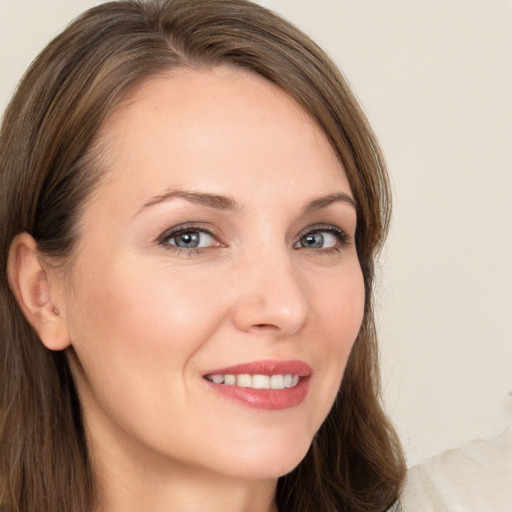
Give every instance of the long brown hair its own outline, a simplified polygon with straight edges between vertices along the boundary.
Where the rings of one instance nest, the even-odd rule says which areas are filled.
[[[346,171],[357,205],[358,222],[356,244],[365,282],[366,300],[363,323],[351,354],[337,399],[331,412],[314,439],[307,456],[293,472],[279,479],[276,500],[280,512],[383,512],[397,499],[404,472],[403,456],[396,436],[381,407],[376,341],[372,308],[372,293],[375,257],[386,235],[391,208],[387,176],[380,149],[365,118],[342,76],[323,51],[298,29],[266,9],[244,0],[128,0],[102,4],[86,12],[50,43],[29,68],[6,112],[0,134],[0,304],[0,506],[3,512],[90,512],[95,505],[94,480],[90,466],[79,401],[65,353],[46,350],[26,321],[9,288],[6,269],[10,244],[16,234],[26,231],[34,237],[42,254],[64,258],[71,256],[77,240],[76,226],[82,207],[99,179],[100,169],[96,138],[105,120],[133,88],[156,75],[177,67],[208,67],[225,62],[264,76],[294,98],[316,121],[327,136]]]

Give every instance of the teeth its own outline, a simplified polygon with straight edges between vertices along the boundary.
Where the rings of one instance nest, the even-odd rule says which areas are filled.
[[[283,383],[285,388],[288,388],[292,386],[293,378],[294,377],[290,374],[286,374],[283,379]]]
[[[229,385],[235,385],[237,380],[236,376],[228,374],[224,376],[224,384]]]
[[[284,384],[285,377],[282,375],[274,375],[270,377],[270,388],[273,389],[284,389],[285,385]]]
[[[237,376],[237,386],[242,387],[253,387],[252,376],[248,374],[242,374]]]
[[[255,389],[269,389],[270,385],[270,377],[265,375],[254,375],[253,378],[252,387]]]
[[[257,389],[270,389],[277,390],[294,387],[299,383],[299,375],[286,374],[284,375],[280,374],[270,376],[266,375],[259,375],[242,374],[238,375],[228,374],[224,375],[218,374],[206,376],[206,379],[216,384],[235,385],[242,387]]]

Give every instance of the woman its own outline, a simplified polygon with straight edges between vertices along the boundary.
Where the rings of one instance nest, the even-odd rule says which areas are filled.
[[[2,328],[0,499],[2,511],[232,510],[271,511],[385,511],[396,502],[405,470],[398,441],[380,406],[372,300],[373,264],[389,223],[389,198],[386,174],[377,143],[346,83],[322,51],[296,28],[260,6],[241,0],[114,1],[89,10],[52,41],[28,70],[6,112],[1,132]]]

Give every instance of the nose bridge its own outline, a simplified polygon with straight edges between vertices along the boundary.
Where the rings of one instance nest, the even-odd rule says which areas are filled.
[[[284,243],[280,244],[274,243],[251,252],[240,265],[237,305],[235,313],[235,322],[241,330],[268,329],[278,331],[283,335],[293,334],[302,328],[307,318],[309,307],[306,283],[293,261],[293,249],[289,249]]]

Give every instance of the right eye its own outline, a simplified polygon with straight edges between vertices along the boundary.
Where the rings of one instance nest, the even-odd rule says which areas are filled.
[[[184,228],[176,230],[167,233],[160,239],[160,243],[171,248],[196,250],[219,245],[213,235],[204,229],[194,228]]]

